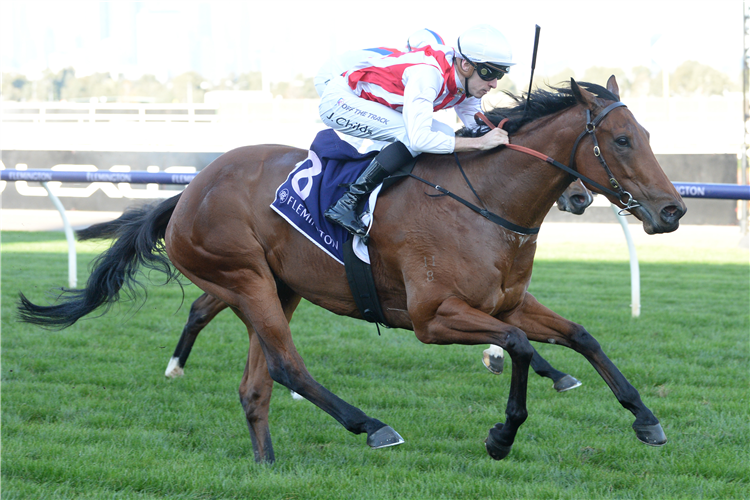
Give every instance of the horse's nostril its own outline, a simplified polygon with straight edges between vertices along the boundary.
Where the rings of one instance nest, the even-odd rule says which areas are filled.
[[[684,215],[684,211],[679,207],[675,205],[668,205],[661,210],[661,218],[666,222],[674,222],[680,218]]]
[[[578,205],[582,205],[585,204],[585,198],[581,195],[574,195],[571,199],[572,202]]]

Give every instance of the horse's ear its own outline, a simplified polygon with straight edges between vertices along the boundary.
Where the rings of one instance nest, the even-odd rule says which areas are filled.
[[[575,80],[571,77],[571,89],[577,101],[581,104],[585,106],[590,109],[594,109],[596,103],[595,102],[596,98],[594,94],[583,88],[579,86]]]
[[[611,75],[607,82],[606,88],[616,96],[617,96],[618,101],[620,98],[618,85],[616,81],[615,75]]]

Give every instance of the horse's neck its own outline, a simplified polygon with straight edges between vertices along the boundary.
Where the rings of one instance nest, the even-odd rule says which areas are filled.
[[[491,168],[492,174],[487,176],[489,182],[483,184],[480,196],[490,204],[495,206],[502,216],[518,224],[529,227],[538,227],[554,203],[568,186],[570,178],[565,172],[536,157],[515,151],[504,151],[499,153],[500,161],[494,163]],[[512,143],[538,151],[562,163],[567,164],[577,135],[575,126],[570,126],[576,115],[575,111],[571,109],[539,119],[524,127],[510,138]],[[583,121],[581,117],[581,131],[583,126]]]

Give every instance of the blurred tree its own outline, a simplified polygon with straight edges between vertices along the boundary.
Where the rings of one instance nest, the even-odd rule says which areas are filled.
[[[630,89],[630,82],[627,78],[624,70],[617,68],[602,67],[598,66],[594,66],[587,69],[584,73],[582,80],[588,82],[600,85],[605,86],[610,76],[615,75],[621,96],[627,94]]]
[[[147,74],[142,76],[137,80],[133,81],[129,86],[129,96],[135,99],[141,98],[141,100],[152,99],[156,102],[169,102],[169,96],[171,95],[166,86],[166,85],[158,81],[154,75]]]
[[[732,83],[730,78],[725,74],[709,66],[693,61],[687,61],[679,66],[670,77],[670,91],[677,95],[685,96],[700,95],[723,95],[723,92],[732,90]]]
[[[555,87],[561,86],[569,83],[571,78],[575,78],[575,73],[573,69],[569,68],[564,68],[563,70],[557,73],[552,75],[546,79],[548,86]]]
[[[647,95],[658,97],[662,97],[664,93],[663,90],[663,71],[659,71],[656,75],[654,75],[650,82],[649,87],[649,94]]]
[[[290,82],[280,82],[271,84],[271,92],[275,95],[280,95],[287,99],[314,99],[319,97],[315,88],[312,77],[306,78],[302,74],[295,76],[295,79]]]
[[[629,96],[636,97],[644,97],[649,95],[650,93],[652,79],[651,71],[646,66],[639,66],[632,69],[632,78],[630,81]]]
[[[36,84],[36,88],[33,94],[33,99],[41,101],[53,101],[53,80],[55,75],[48,69],[43,71],[42,76],[38,81],[34,82]]]
[[[23,75],[12,73],[2,73],[2,87],[1,92],[3,101],[20,101],[22,102],[33,99],[33,83],[31,82]]]
[[[104,102],[109,99],[114,100],[117,96],[121,94],[119,81],[113,80],[109,73],[96,73],[83,77],[73,77],[66,81],[64,85],[60,90],[60,97],[62,100],[87,102],[93,99],[100,99]]]
[[[23,75],[14,73],[3,73],[0,94],[3,101],[46,101],[65,100],[86,101],[104,96],[111,100],[131,102],[186,102],[190,99],[197,103],[203,102],[205,92],[209,90],[262,90],[262,76],[260,72],[251,72],[229,76],[211,83],[195,72],[188,72],[177,76],[168,82],[161,82],[152,75],[144,75],[136,80],[130,80],[121,75],[115,77],[108,73],[96,73],[83,77],[77,77],[73,68],[66,68],[55,73],[46,69],[40,79],[32,81]],[[727,75],[709,66],[694,62],[685,62],[670,77],[671,92],[675,95],[720,95],[728,91],[741,91],[741,77],[734,81]],[[661,96],[663,92],[662,74],[651,75],[650,70],[644,66],[633,68],[630,80],[620,68],[607,68],[595,66],[588,69],[581,80],[604,85],[611,74],[616,75],[622,97]],[[291,82],[274,82],[271,87],[272,94],[289,99],[318,99],[312,79],[298,74]],[[503,92],[508,91],[515,95],[524,94],[528,88],[528,82],[517,83],[508,75],[500,81],[497,88],[488,95],[489,104],[497,105],[504,99]],[[534,88],[555,87],[575,76],[573,69],[566,68],[554,75],[535,75]]]
[[[200,85],[206,80],[196,72],[187,72],[173,78],[170,83],[172,83],[171,94],[172,92],[172,102],[186,103],[190,102],[197,103],[203,103],[205,91]]]
[[[53,101],[57,101],[61,100],[64,88],[71,80],[75,79],[75,70],[69,67],[61,70],[55,74],[48,70],[44,72],[42,80],[44,81],[43,89],[48,92],[47,100]],[[41,95],[43,101],[45,97]]]
[[[233,82],[235,90],[253,90],[258,91],[262,90],[262,76],[261,72],[250,72],[241,74],[235,78]]]

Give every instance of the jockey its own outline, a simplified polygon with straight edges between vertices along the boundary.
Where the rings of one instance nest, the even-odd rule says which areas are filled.
[[[331,80],[342,75],[359,63],[367,60],[390,55],[413,51],[428,45],[445,45],[442,37],[430,29],[420,29],[409,36],[404,49],[400,49],[384,47],[379,47],[349,51],[331,59],[321,67],[314,79],[314,83],[317,93],[322,97],[326,87]],[[358,137],[342,134],[341,139],[350,144],[362,154],[377,150],[381,150],[390,142],[384,141],[373,141]]]
[[[508,142],[507,132],[497,127],[481,137],[457,137],[449,125],[433,119],[433,111],[453,108],[466,127],[477,128],[473,115],[481,109],[481,97],[494,88],[513,64],[510,44],[499,31],[488,25],[478,25],[464,32],[458,39],[456,48],[435,44],[428,45],[407,53],[397,53],[356,63],[344,75],[330,80],[322,96],[319,110],[322,122],[339,132],[359,138],[389,142],[337,203],[326,211],[325,217],[353,234],[366,236],[367,230],[354,212],[360,200],[387,177],[420,153],[446,153],[492,149]]]
[[[322,96],[328,83],[334,78],[341,75],[359,63],[366,60],[378,57],[382,57],[402,52],[402,50],[384,47],[370,48],[350,51],[333,58],[323,65],[314,78],[314,85],[319,95]],[[428,45],[444,45],[443,39],[436,33],[428,29],[422,29],[413,33],[408,37],[404,53],[424,47]]]

